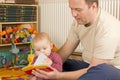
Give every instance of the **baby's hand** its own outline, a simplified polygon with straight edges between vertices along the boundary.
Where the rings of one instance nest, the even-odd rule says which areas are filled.
[[[29,76],[28,74],[29,80],[37,80],[36,76],[30,75]]]
[[[51,59],[47,57],[48,58],[45,58],[43,63],[45,63],[45,65],[50,66],[51,66],[53,62],[52,61]]]
[[[53,65],[52,64],[52,60],[47,57],[46,55],[41,53],[41,55],[40,53],[36,60],[34,64],[34,66],[40,65],[44,65],[42,64],[49,66]]]

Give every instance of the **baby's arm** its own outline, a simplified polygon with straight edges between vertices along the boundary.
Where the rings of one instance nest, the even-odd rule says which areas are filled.
[[[52,55],[49,56],[49,57],[52,61],[53,62],[51,66],[54,68],[55,68],[59,71],[62,71],[62,60],[58,53],[53,52]]]

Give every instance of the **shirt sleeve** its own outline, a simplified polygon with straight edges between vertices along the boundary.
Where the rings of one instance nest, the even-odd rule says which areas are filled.
[[[72,42],[75,42],[79,40],[79,36],[78,36],[77,32],[76,28],[77,30],[77,25],[75,21],[74,21],[71,27],[69,32],[68,37],[67,39]]]
[[[54,69],[55,67],[58,71],[62,71],[62,60],[58,53],[52,52],[50,56],[48,57],[52,60],[53,64],[51,65]]]

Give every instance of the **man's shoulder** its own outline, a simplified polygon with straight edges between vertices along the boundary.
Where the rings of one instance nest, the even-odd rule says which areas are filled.
[[[114,28],[115,25],[118,26],[120,25],[120,21],[115,17],[117,16],[114,16],[110,13],[102,9],[101,8],[100,13],[98,23],[100,26],[101,28],[101,26],[106,27],[107,26],[108,27],[112,27],[113,26]]]
[[[106,11],[107,10],[101,9],[100,14],[100,16],[99,16],[102,21],[103,19],[104,23],[106,22],[110,22],[110,23],[114,22],[118,22],[119,21],[116,16],[111,13]]]

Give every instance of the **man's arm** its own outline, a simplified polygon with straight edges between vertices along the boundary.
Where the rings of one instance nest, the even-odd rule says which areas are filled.
[[[90,65],[88,68],[85,68],[80,70],[74,71],[64,72],[60,72],[53,68],[53,71],[49,72],[50,73],[37,69],[38,70],[33,70],[32,74],[33,73],[35,75],[44,79],[53,79],[58,80],[56,79],[61,80],[76,80],[80,77],[87,72],[87,70],[91,68],[92,66],[96,66],[103,63],[108,63],[109,60],[101,59],[92,58]]]
[[[67,39],[63,46],[58,50],[58,53],[61,57],[63,61],[64,62],[70,55],[75,49],[78,45],[79,44],[79,40],[78,42],[72,42]]]

